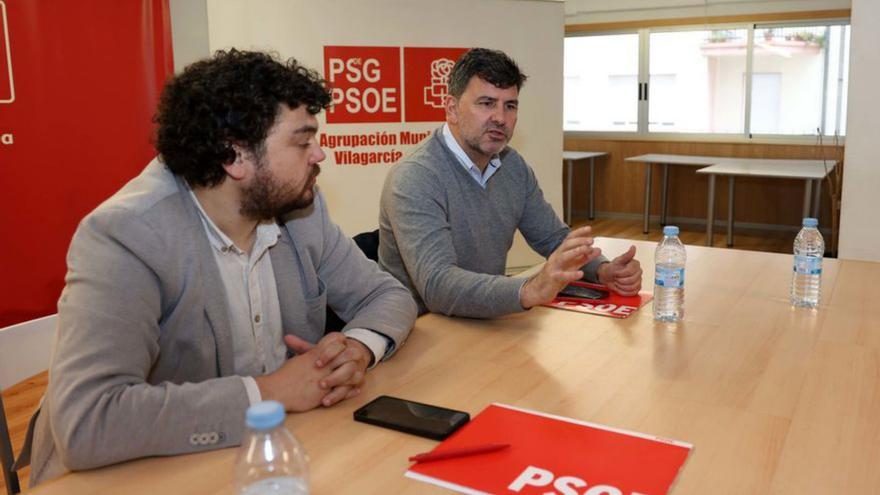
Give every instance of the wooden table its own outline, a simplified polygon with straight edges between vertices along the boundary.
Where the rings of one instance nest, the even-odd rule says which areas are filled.
[[[646,167],[644,194],[644,218],[643,233],[647,234],[649,230],[649,224],[653,168],[652,164],[661,164],[663,168],[661,195],[661,205],[660,224],[666,226],[668,198],[668,171],[669,165],[703,167],[718,163],[726,159],[722,157],[682,155],[660,154],[646,154],[637,156],[625,158],[624,161],[635,163],[644,163]]]
[[[777,494],[880,493],[880,293],[880,263],[825,260],[822,303],[818,310],[792,309],[787,302],[792,260],[788,255],[688,246],[686,314],[679,326],[653,322],[650,304],[625,321],[544,308],[489,321],[428,315],[419,319],[409,341],[394,358],[371,371],[362,395],[332,408],[288,416],[287,424],[310,453],[313,494],[397,493],[403,494],[448,493],[439,488],[404,478],[408,456],[432,448],[436,442],[351,421],[352,411],[377,395],[388,394],[476,413],[494,401],[694,443],[695,448],[676,482],[673,494]],[[87,472],[73,473],[39,486],[32,494],[230,494],[235,449],[229,449],[196,455],[146,459]],[[644,284],[652,279],[654,242],[635,242],[645,271]],[[630,242],[603,238],[597,242],[608,253],[622,252]]]
[[[566,215],[568,226],[572,225],[571,214],[572,216],[572,196],[573,170],[575,162],[589,159],[589,179],[590,185],[589,208],[588,218],[592,221],[595,217],[594,205],[595,191],[594,182],[595,178],[594,165],[594,161],[596,157],[604,156],[609,153],[606,152],[578,151],[563,151],[563,159],[567,166],[567,178],[568,182],[567,191],[567,204]]]
[[[697,170],[697,174],[708,174],[707,237],[706,246],[712,246],[714,231],[715,179],[717,175],[728,176],[728,199],[727,246],[733,246],[735,180],[736,176],[749,177],[795,179],[803,179],[805,183],[802,218],[811,216],[818,218],[820,201],[821,181],[833,170],[837,163],[835,160],[795,160],[773,159],[727,159],[708,167]]]

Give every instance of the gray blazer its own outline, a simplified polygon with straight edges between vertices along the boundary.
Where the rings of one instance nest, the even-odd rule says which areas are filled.
[[[233,375],[233,346],[223,284],[197,211],[184,183],[156,159],[143,172],[80,222],[68,252],[66,284],[58,304],[59,320],[55,351],[49,368],[49,385],[35,424],[31,460],[32,485],[70,470],[88,469],[140,457],[190,453],[237,445],[241,442],[248,398],[241,378]],[[326,304],[350,323],[346,326],[373,329],[394,341],[385,358],[402,345],[416,317],[417,309],[408,291],[364,255],[329,219],[323,197],[318,193],[313,206],[282,219],[282,238],[269,250],[278,290],[284,332],[315,342],[323,336]]]

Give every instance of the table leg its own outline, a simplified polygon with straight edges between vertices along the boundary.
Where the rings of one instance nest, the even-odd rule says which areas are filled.
[[[668,193],[668,176],[669,164],[663,164],[663,177],[662,182],[661,205],[661,213],[660,224],[664,226],[667,224],[667,215]]]
[[[822,179],[816,179],[813,184],[813,188],[812,211],[812,217],[818,218],[820,213],[821,195],[821,191]]]
[[[805,185],[803,203],[802,214],[802,218],[810,217],[810,206],[812,193],[811,190],[812,183],[812,179],[805,180]]]
[[[646,234],[649,232],[649,223],[650,205],[651,193],[652,171],[653,164],[647,162],[647,166],[645,178],[645,189],[644,212],[644,220],[643,233]]]
[[[595,192],[594,179],[594,157],[591,157],[590,160],[589,172],[590,176],[590,187],[589,210],[589,219],[592,220],[595,218],[594,203]]]
[[[727,234],[727,246],[732,248],[733,244],[734,209],[735,183],[735,176],[729,176],[728,179],[729,190],[728,205]]]
[[[709,174],[708,187],[707,221],[706,232],[707,237],[706,242],[707,246],[713,246],[714,226],[714,214],[715,192],[715,180],[716,176],[713,174]]]
[[[566,160],[567,168],[567,176],[568,180],[567,189],[567,212],[566,210],[567,224],[572,227],[572,192],[573,170],[573,160]]]

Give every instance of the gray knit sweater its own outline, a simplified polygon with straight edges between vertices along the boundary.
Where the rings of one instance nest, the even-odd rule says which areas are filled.
[[[488,318],[523,310],[518,296],[526,278],[504,277],[506,257],[518,228],[532,248],[546,258],[554,251],[570,232],[545,200],[533,171],[516,151],[507,146],[500,154],[502,164],[484,189],[471,177],[445,143],[441,127],[410,155],[392,169],[386,179],[381,198],[379,260],[380,266],[401,281],[412,293],[422,314],[427,311],[467,317]],[[585,279],[594,280],[599,263],[607,260],[601,257],[585,267]]]

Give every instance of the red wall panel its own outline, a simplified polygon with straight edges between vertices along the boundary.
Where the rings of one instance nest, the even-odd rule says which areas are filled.
[[[8,38],[9,56],[3,62],[11,68],[15,100],[5,104],[0,94],[0,287],[0,327],[54,312],[66,270],[65,255],[73,232],[82,217],[140,171],[154,155],[152,118],[164,80],[173,73],[168,0],[2,0]],[[5,57],[4,39],[0,46],[0,56]]]

